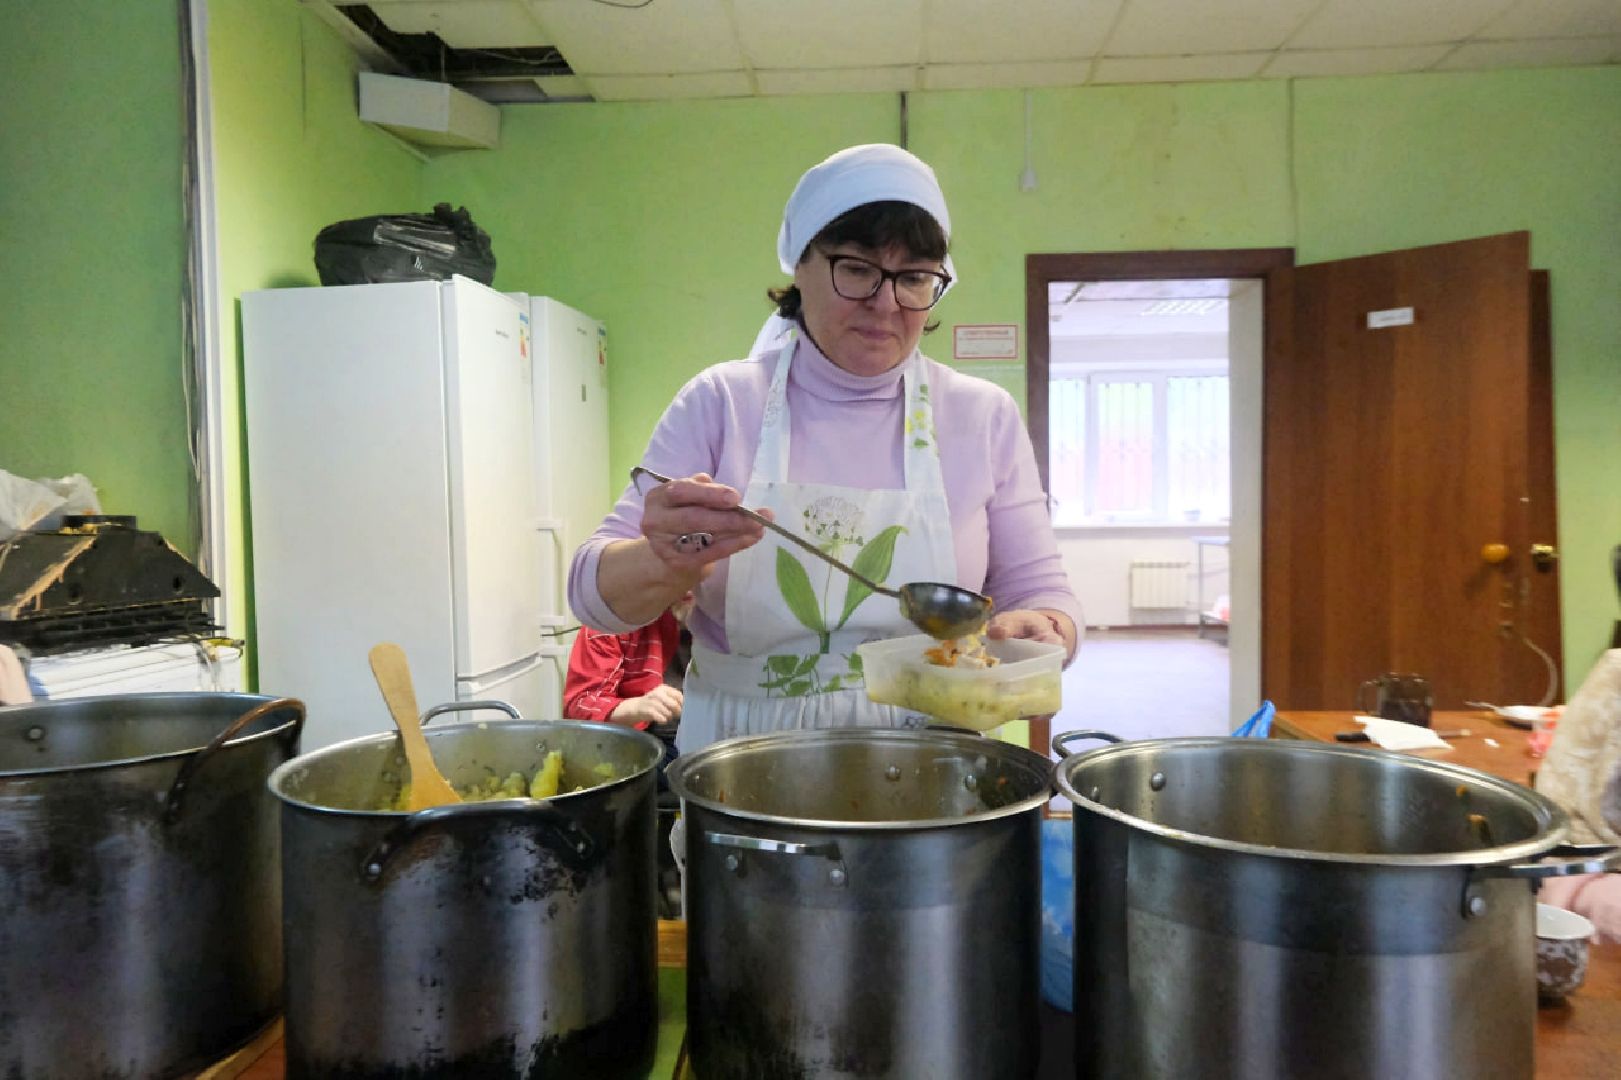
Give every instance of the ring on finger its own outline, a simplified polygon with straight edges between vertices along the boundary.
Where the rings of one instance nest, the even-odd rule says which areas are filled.
[[[684,553],[694,548],[701,550],[710,546],[714,539],[710,532],[681,533],[674,540],[676,549]]]

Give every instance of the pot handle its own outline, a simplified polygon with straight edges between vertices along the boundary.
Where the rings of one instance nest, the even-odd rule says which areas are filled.
[[[506,713],[510,719],[521,720],[522,716],[514,706],[505,701],[491,699],[487,700],[460,701],[441,704],[431,707],[423,713],[420,721],[424,726],[442,714],[453,712],[466,712],[488,710],[496,710]]]
[[[1070,742],[1086,740],[1097,740],[1112,743],[1122,743],[1123,738],[1110,733],[1099,730],[1077,730],[1059,733],[1052,738],[1051,746],[1054,753],[1061,758],[1071,756],[1068,746]]]
[[[165,806],[165,821],[172,822],[179,816],[184,795],[199,769],[227,743],[260,718],[276,711],[290,709],[296,713],[288,745],[293,745],[306,719],[306,707],[300,699],[283,697],[259,705],[247,711],[218,733],[203,747],[183,762],[167,794]]]
[[[836,887],[846,886],[848,879],[848,873],[837,843],[805,844],[709,831],[704,834],[707,842],[717,846],[766,853],[825,858],[833,864],[828,871],[828,883]],[[724,860],[725,868],[737,876],[744,872],[743,860],[735,853],[728,853]]]
[[[1579,874],[1598,873],[1621,869],[1621,848],[1604,845],[1559,845],[1549,850],[1542,858],[1522,863],[1493,864],[1474,868],[1471,875],[1475,878],[1514,878],[1534,880]]]
[[[806,844],[707,831],[704,836],[708,842],[717,846],[738,848],[748,850],[825,858],[835,861],[841,861],[841,854],[836,843],[816,844]]]
[[[477,818],[517,818],[521,823],[551,832],[560,839],[572,860],[581,863],[588,862],[597,847],[591,835],[575,821],[544,800],[524,799],[507,799],[472,803],[460,803],[431,807],[410,814],[373,847],[361,864],[360,877],[364,884],[375,884],[383,878],[390,859],[424,835],[460,821]]]

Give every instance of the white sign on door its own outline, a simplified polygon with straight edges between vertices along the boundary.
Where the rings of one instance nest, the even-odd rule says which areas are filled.
[[[1367,312],[1367,327],[1371,329],[1412,325],[1415,320],[1415,309],[1410,306],[1406,307]]]

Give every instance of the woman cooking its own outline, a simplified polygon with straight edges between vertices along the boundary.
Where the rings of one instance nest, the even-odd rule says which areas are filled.
[[[989,594],[997,606],[987,636],[1028,638],[1076,648],[1081,614],[1060,562],[1032,452],[1015,403],[1003,389],[930,360],[917,351],[929,312],[953,282],[947,206],[931,168],[898,146],[866,145],[842,150],[805,173],[787,203],[776,249],[792,285],[768,293],[776,306],[748,359],[711,366],[682,388],[654,430],[643,463],[674,481],[632,483],[608,518],[574,555],[569,584],[570,605],[585,625],[619,634],[650,621],[690,588],[698,599],[689,623],[694,639],[678,746],[683,753],[730,736],[794,728],[903,725],[905,712],[866,699],[854,647],[865,641],[914,633],[896,605],[765,531],[730,507],[753,506],[884,585],[944,581]]]

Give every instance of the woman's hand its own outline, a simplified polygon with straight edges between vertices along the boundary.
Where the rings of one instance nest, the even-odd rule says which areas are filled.
[[[1062,645],[1071,656],[1075,646],[1075,631],[1072,621],[1063,613],[1046,609],[1016,609],[995,614],[988,623],[986,634],[991,639],[1022,639]]]
[[[714,563],[757,543],[764,535],[764,526],[731,509],[741,504],[741,495],[736,489],[716,482],[707,474],[701,473],[652,487],[645,496],[641,529],[652,553],[682,580],[698,580],[707,574]]]
[[[597,589],[617,618],[633,626],[647,625],[696,586],[711,572],[715,563],[758,542],[764,534],[763,526],[730,508],[740,505],[741,497],[734,488],[714,482],[711,476],[702,473],[649,487],[645,492],[640,539],[613,541],[602,550],[597,569]]]

